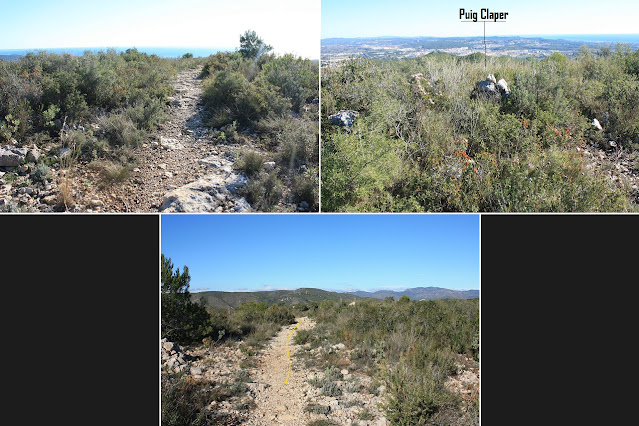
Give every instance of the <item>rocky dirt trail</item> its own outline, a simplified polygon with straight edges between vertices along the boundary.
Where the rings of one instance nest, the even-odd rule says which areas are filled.
[[[294,337],[297,331],[312,329],[315,323],[307,318],[296,318],[296,323],[283,328],[271,341],[258,358],[258,367],[252,379],[257,385],[254,391],[254,401],[258,407],[252,411],[247,424],[252,425],[270,424],[299,425],[304,416],[305,398],[306,392],[310,386],[305,383],[307,376],[293,357],[297,345],[294,344]],[[288,341],[291,360],[291,369],[287,383],[285,383],[289,366],[289,358],[286,351],[287,341],[290,333]],[[292,334],[291,331],[299,322],[299,325]]]
[[[213,141],[202,121],[206,111],[201,103],[202,81],[197,78],[202,69],[198,68],[180,72],[176,75],[174,83],[175,95],[170,98],[169,117],[150,137],[149,141],[134,149],[132,154],[137,164],[130,177],[125,183],[110,188],[93,195],[101,201],[89,204],[101,206],[100,211],[119,212],[241,212],[253,210],[246,201],[236,190],[246,184],[246,178],[232,168],[237,147]]]
[[[294,343],[295,336],[299,331],[312,329],[316,326],[313,320],[304,317],[296,319],[296,323],[283,328],[271,341],[257,358],[257,368],[250,377],[255,384],[251,387],[253,400],[256,405],[250,412],[245,424],[250,425],[275,425],[298,426],[321,420],[332,422],[326,424],[349,425],[371,425],[382,426],[388,424],[378,408],[378,403],[382,401],[383,396],[364,393],[350,393],[345,390],[354,378],[359,383],[371,383],[371,378],[364,376],[356,377],[345,369],[341,370],[342,376],[335,384],[343,390],[337,395],[327,396],[318,388],[308,382],[314,378],[322,377],[323,373],[311,368],[306,368],[303,363],[295,354],[304,348]],[[286,352],[287,338],[291,334],[288,343],[291,364],[291,368],[287,383],[285,383],[289,365],[288,356]],[[346,350],[343,344],[333,345],[330,350],[341,351]]]

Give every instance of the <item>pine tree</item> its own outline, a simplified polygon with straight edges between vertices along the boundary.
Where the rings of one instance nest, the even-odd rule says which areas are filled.
[[[247,30],[243,35],[240,35],[240,47],[239,51],[244,58],[251,59],[256,59],[259,55],[267,53],[272,50],[272,46],[265,44],[262,39],[258,36],[256,32],[251,30]]]
[[[190,279],[188,267],[184,266],[182,274],[179,268],[173,271],[174,266],[170,258],[166,258],[162,253],[161,258],[161,336],[179,344],[187,344],[199,340],[211,331],[210,316],[203,305],[192,302],[189,291]]]

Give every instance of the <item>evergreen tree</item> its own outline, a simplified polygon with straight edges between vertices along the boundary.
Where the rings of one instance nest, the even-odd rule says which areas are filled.
[[[267,53],[272,50],[272,46],[265,44],[261,38],[257,35],[255,31],[247,30],[244,34],[240,36],[240,47],[239,51],[244,58],[251,59],[256,59],[259,55]]]
[[[179,268],[173,271],[174,266],[170,258],[166,258],[162,253],[161,258],[161,335],[171,341],[181,344],[187,344],[199,340],[211,331],[210,317],[203,305],[192,302],[189,291],[190,279],[188,267],[184,266],[182,274]]]

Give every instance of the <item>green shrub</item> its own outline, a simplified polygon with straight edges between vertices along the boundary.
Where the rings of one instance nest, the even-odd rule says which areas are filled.
[[[327,414],[331,411],[330,406],[323,406],[316,403],[310,403],[305,406],[304,411],[307,412],[315,414],[322,414],[326,415]]]
[[[284,169],[296,169],[305,164],[313,164],[317,163],[318,157],[318,149],[316,125],[311,122],[300,120],[289,120],[274,137],[277,144],[277,148],[276,162]]]
[[[75,148],[84,159],[95,159],[102,156],[104,154],[109,151],[109,142],[105,139],[100,139],[95,136],[92,130],[85,131],[77,130],[71,130],[66,133],[65,138],[67,145]]]
[[[43,132],[57,137],[64,122],[69,126],[76,124],[82,125],[96,120],[98,114],[114,115],[126,111],[141,130],[152,130],[162,118],[162,106],[167,95],[172,91],[170,78],[174,71],[173,61],[141,53],[134,49],[119,54],[113,49],[97,53],[85,52],[83,56],[61,55],[43,52],[28,53],[16,61],[0,62],[0,138],[13,137],[20,139]],[[113,137],[113,144],[130,143],[140,138],[128,130],[123,138]],[[124,125],[118,130],[123,131],[129,126]],[[4,119],[9,115],[11,120]]]
[[[131,170],[130,166],[125,164],[125,165],[106,160],[97,160],[91,162],[88,166],[89,168],[98,172],[101,180],[100,186],[110,185],[116,183],[122,182],[129,178]]]
[[[309,211],[319,211],[319,206],[318,199],[319,187],[317,175],[316,171],[311,169],[302,175],[295,175],[293,178],[293,183],[291,189],[294,202],[299,203],[306,201],[309,205]]]
[[[279,201],[282,195],[282,184],[275,171],[268,173],[262,171],[246,185],[242,192],[250,204],[255,208],[262,211],[270,211]]]
[[[260,87],[252,84],[242,73],[223,70],[216,73],[214,77],[206,80],[203,87],[203,99],[211,115],[210,126],[215,127],[220,127],[231,122],[236,121],[240,127],[245,128],[249,127],[260,119],[267,116],[270,108],[282,108],[276,104],[276,100],[270,99],[271,92],[268,87],[260,89]]]
[[[323,384],[321,388],[322,395],[332,397],[341,396],[342,392],[338,385],[334,382],[329,380],[326,380]]]
[[[155,98],[148,101],[149,103],[139,102],[125,110],[125,114],[128,116],[138,129],[149,131],[155,130],[159,124],[166,120],[168,116],[165,111],[163,103],[160,99]]]
[[[337,426],[337,424],[331,421],[323,419],[317,419],[319,420],[314,420],[307,423],[307,426]]]
[[[425,424],[442,407],[450,403],[453,397],[444,389],[443,380],[443,375],[438,372],[436,367],[422,370],[418,373],[414,370],[404,365],[400,365],[388,371],[386,378],[386,383],[388,390],[388,397],[385,406],[386,416],[389,421],[396,424]]]
[[[161,420],[162,426],[205,425],[209,424],[205,408],[210,402],[212,394],[207,384],[200,382],[188,381],[183,378],[173,378],[162,374],[161,384],[162,388],[161,395]]]
[[[307,59],[297,58],[290,54],[285,55],[274,59],[264,65],[261,76],[273,86],[276,87],[278,92],[284,97],[290,100],[293,111],[300,113],[302,106],[318,96],[318,65]]]
[[[306,381],[311,385],[317,388],[321,388],[325,384],[325,380],[316,375]]]
[[[269,322],[282,325],[286,325],[291,324],[295,322],[295,315],[291,312],[290,308],[283,305],[276,304],[268,307],[264,315],[264,319]]]
[[[111,145],[118,146],[125,146],[134,147],[138,145],[145,136],[145,132],[143,130],[139,130],[128,115],[120,114],[115,114],[107,117],[101,117],[98,121],[101,128],[101,134],[108,140]]]
[[[30,173],[30,177],[31,181],[40,183],[44,182],[51,177],[50,168],[46,164],[42,163],[38,163]]]
[[[374,414],[367,408],[363,409],[365,410],[360,411],[359,415],[358,413],[358,418],[361,420],[374,420],[375,418]]]
[[[264,163],[264,158],[258,152],[252,151],[244,151],[240,153],[238,161],[236,162],[235,167],[240,170],[245,174],[250,177],[258,174],[261,170]]]
[[[325,380],[330,381],[334,381],[343,380],[343,376],[339,369],[334,366],[330,366],[325,369]]]
[[[310,339],[312,332],[309,330],[298,330],[295,335],[293,340],[296,345],[302,345],[308,343]]]

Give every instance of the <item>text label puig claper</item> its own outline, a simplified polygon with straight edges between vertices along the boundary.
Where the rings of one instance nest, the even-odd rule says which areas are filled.
[[[481,20],[493,20],[494,22],[501,21],[505,21],[508,15],[508,12],[492,12],[487,8],[482,8],[480,12],[480,16]],[[478,13],[471,10],[470,9],[467,13],[464,8],[459,8],[459,15],[460,19],[464,20],[471,20],[476,23],[478,18]]]

